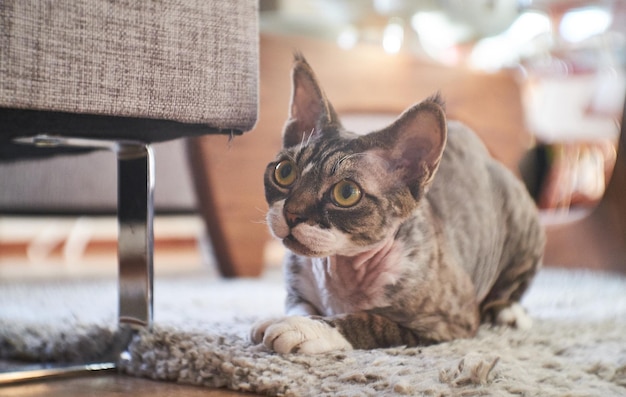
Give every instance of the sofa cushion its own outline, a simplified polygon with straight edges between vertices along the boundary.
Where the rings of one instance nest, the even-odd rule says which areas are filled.
[[[0,108],[50,111],[53,115],[78,113],[82,114],[145,119],[157,119],[205,125],[219,132],[246,131],[252,128],[257,118],[258,82],[258,5],[255,0],[174,2],[161,0],[148,1],[68,0],[5,0],[0,8]],[[176,137],[176,127],[168,133]],[[96,134],[108,134],[102,130]]]

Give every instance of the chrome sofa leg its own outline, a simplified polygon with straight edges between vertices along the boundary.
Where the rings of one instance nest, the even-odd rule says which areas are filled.
[[[135,331],[152,326],[153,306],[153,213],[154,161],[152,149],[149,145],[140,142],[122,141],[122,142],[40,135],[35,137],[14,139],[17,143],[37,145],[43,147],[56,147],[69,146],[112,151],[116,153],[118,164],[118,246],[119,314],[118,318],[119,334],[116,344],[101,363],[71,364],[35,364],[16,367],[8,371],[0,372],[0,385],[98,372],[115,370]]]
[[[118,246],[119,274],[119,324],[123,327],[127,326],[133,329],[152,326],[153,288],[153,208],[154,166],[152,149],[148,145],[135,143],[124,143],[118,147],[117,153],[118,163],[118,221],[119,225]]]

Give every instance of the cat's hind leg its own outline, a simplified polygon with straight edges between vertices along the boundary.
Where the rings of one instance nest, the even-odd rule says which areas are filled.
[[[524,330],[530,329],[532,326],[532,319],[520,303],[516,302],[512,302],[509,306],[502,309],[498,311],[494,322],[496,325],[509,326]]]
[[[541,262],[540,256],[531,256],[531,257],[508,267],[500,274],[494,285],[480,306],[481,318],[481,322],[490,322],[497,325],[505,325],[515,327],[521,329],[529,329],[532,325],[532,320],[525,310],[519,302],[540,266]]]

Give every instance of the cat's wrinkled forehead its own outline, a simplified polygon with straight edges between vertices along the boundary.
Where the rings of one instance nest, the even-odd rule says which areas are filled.
[[[313,139],[283,151],[283,155],[292,159],[300,167],[314,167],[319,170],[323,170],[327,173],[333,173],[342,165],[352,164],[356,158],[364,155],[363,150],[352,137],[347,138],[338,136],[330,139]]]

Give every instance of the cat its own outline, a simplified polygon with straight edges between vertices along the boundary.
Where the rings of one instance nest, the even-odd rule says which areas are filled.
[[[269,163],[264,176],[265,194],[269,207],[267,219],[271,232],[288,249],[284,265],[287,288],[286,317],[259,321],[251,330],[250,340],[279,353],[318,353],[343,350],[425,345],[474,336],[482,321],[526,328],[532,322],[518,302],[541,264],[544,240],[536,206],[522,183],[508,170],[489,155],[487,149],[470,129],[459,122],[446,120],[443,99],[437,94],[409,108],[387,127],[364,135],[357,135],[345,130],[305,58],[299,53],[294,56],[290,110],[283,132],[283,146],[275,160]]]

